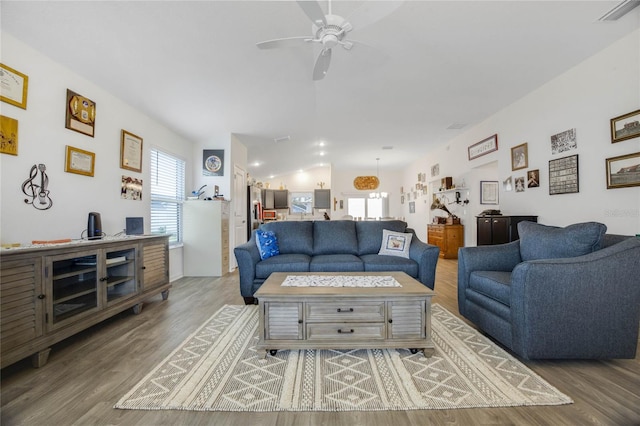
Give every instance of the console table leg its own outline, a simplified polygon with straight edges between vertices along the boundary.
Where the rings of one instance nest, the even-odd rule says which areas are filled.
[[[161,292],[162,298],[163,300],[167,300],[169,296],[169,289],[165,290]]]
[[[43,366],[47,363],[51,348],[47,348],[34,354],[32,356],[31,361],[32,359],[32,364],[34,368],[39,368]]]
[[[142,303],[135,304],[132,308],[133,313],[136,315],[140,314],[142,310]]]

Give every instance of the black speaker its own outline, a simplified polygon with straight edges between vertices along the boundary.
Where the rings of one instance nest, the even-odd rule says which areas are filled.
[[[87,234],[87,238],[91,240],[98,239],[102,239],[102,231],[101,218],[100,213],[94,212],[90,212],[88,216]]]
[[[126,235],[143,235],[144,233],[143,217],[126,217]]]

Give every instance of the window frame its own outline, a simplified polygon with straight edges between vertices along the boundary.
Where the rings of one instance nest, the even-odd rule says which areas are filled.
[[[183,222],[184,218],[183,207],[185,198],[186,184],[186,161],[177,155],[157,147],[152,147],[150,151],[150,223],[151,233],[157,235],[170,235],[169,242],[170,246],[182,245],[183,241]],[[167,212],[158,211],[154,213],[154,204],[163,203],[173,205],[176,212],[169,212],[175,215],[175,222],[169,224],[172,232],[168,233],[161,233],[156,231],[156,226],[162,228],[163,221],[159,224],[153,219],[163,215]],[[171,182],[176,183],[175,187],[172,187]],[[158,180],[165,182],[158,184]]]

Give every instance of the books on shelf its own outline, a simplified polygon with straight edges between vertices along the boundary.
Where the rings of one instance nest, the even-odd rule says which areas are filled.
[[[107,258],[106,261],[106,265],[110,265],[116,263],[124,262],[127,260],[126,256],[117,256],[119,257]]]

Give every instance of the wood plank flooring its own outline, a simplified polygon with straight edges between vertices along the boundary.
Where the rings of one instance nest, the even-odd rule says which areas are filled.
[[[112,408],[116,401],[128,391],[200,325],[224,304],[241,304],[237,273],[220,278],[184,278],[176,281],[167,302],[158,295],[146,302],[140,315],[133,315],[129,310],[54,346],[47,364],[39,369],[32,368],[28,359],[1,370],[1,425],[297,425],[445,425],[503,424],[516,425],[640,425],[640,356],[633,360],[593,361],[525,361],[526,365],[575,400],[574,404],[556,407],[524,407],[488,409],[436,410],[373,412],[304,412],[246,413],[120,410]],[[457,261],[440,259],[438,263],[434,303],[438,303],[457,315]]]

